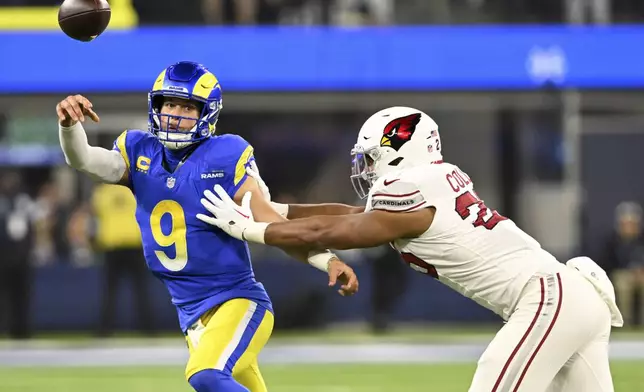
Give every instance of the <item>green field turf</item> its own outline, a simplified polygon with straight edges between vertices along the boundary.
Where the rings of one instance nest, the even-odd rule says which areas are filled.
[[[412,364],[370,365],[353,364],[349,365],[295,365],[263,366],[262,369],[270,391],[275,392],[384,392],[398,391],[413,392],[439,391],[443,392],[466,391],[475,368],[474,364],[455,365],[447,364]],[[183,379],[183,369],[178,367],[140,367],[128,368],[107,367],[103,368],[0,368],[0,392],[87,392],[189,392],[192,390]],[[615,361],[612,365],[616,392],[644,391],[644,361]]]

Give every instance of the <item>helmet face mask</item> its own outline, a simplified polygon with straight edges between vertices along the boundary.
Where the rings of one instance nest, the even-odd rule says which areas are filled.
[[[371,188],[377,177],[374,167],[374,159],[371,157],[370,152],[374,152],[374,149],[370,149],[369,151],[365,151],[361,146],[357,145],[351,150],[352,166],[352,170],[350,178],[355,191],[360,198],[363,199],[367,196]]]
[[[216,77],[202,65],[190,62],[180,62],[169,67],[160,74],[148,96],[149,117],[148,122],[148,130],[165,146],[172,149],[181,149],[206,139],[214,134],[217,121],[222,107],[221,89]],[[162,113],[162,107],[169,101],[180,102],[189,101],[180,106],[188,107],[195,105],[199,108],[197,118],[173,113]],[[194,126],[181,126],[189,123]]]

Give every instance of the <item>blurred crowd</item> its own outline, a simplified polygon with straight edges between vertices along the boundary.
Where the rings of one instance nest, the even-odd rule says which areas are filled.
[[[620,203],[615,210],[615,226],[613,232],[607,240],[605,247],[605,253],[600,262],[611,278],[615,288],[621,311],[625,321],[625,325],[644,325],[644,251],[643,212],[640,203],[629,201]]]
[[[0,246],[3,251],[0,260],[0,319],[11,336],[17,338],[27,338],[31,336],[29,321],[31,296],[34,268],[60,263],[70,263],[78,267],[86,267],[96,263],[102,264],[104,277],[102,289],[103,303],[96,334],[107,337],[112,332],[119,282],[127,278],[133,289],[139,327],[148,334],[153,333],[151,312],[146,286],[148,274],[141,250],[141,240],[134,214],[136,203],[129,189],[119,186],[95,184],[89,199],[79,203],[73,198],[65,198],[60,181],[49,179],[38,186],[29,180],[27,172],[5,167],[0,175]],[[36,191],[31,193],[28,184]]]
[[[526,0],[423,0],[199,0],[182,2],[170,0],[120,0],[112,3],[126,3],[134,9],[141,25],[209,25],[228,24],[244,25],[263,24],[351,25],[424,24],[516,23],[564,23],[568,21],[603,23],[615,22],[624,23],[644,20],[644,3],[637,0],[545,0],[538,1]],[[0,6],[59,6],[60,0],[0,0]]]

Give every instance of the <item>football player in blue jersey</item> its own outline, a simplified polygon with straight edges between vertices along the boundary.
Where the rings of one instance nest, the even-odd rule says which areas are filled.
[[[237,201],[247,206],[258,219],[270,222],[285,220],[263,197],[257,181],[246,173],[247,168],[255,166],[252,147],[239,135],[215,135],[215,127],[222,108],[222,92],[217,77],[202,65],[191,62],[179,62],[165,69],[157,78],[148,96],[149,108],[149,131],[127,130],[116,139],[112,150],[90,146],[81,123],[88,117],[98,123],[99,118],[89,100],[81,95],[69,96],[57,105],[60,144],[69,165],[99,181],[128,186],[137,200],[136,218],[141,231],[146,262],[151,272],[167,286],[178,313],[180,326],[187,339],[190,355],[186,370],[186,378],[195,390],[201,392],[267,391],[257,364],[257,356],[268,340],[273,328],[273,312],[270,300],[262,284],[255,279],[246,242],[234,238],[194,217],[202,208],[200,200],[204,191],[220,185]],[[341,282],[340,294],[352,295],[359,286],[353,270],[326,249],[312,251],[294,248],[284,250],[295,258],[306,261],[329,274],[329,286]],[[252,193],[261,196],[250,199]]]

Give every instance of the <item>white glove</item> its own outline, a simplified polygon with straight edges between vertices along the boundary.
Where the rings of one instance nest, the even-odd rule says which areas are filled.
[[[288,214],[289,207],[288,204],[276,203],[271,201],[271,196],[270,191],[268,187],[259,174],[259,170],[257,166],[255,161],[252,161],[250,165],[247,167],[246,171],[248,175],[256,180],[263,195],[266,200],[271,203],[272,207],[276,211],[282,216],[286,218]]]
[[[241,206],[237,205],[220,185],[215,185],[214,190],[217,195],[213,194],[209,189],[204,192],[205,198],[201,198],[201,203],[214,217],[202,214],[197,214],[196,217],[206,223],[216,226],[231,236],[240,240],[260,243],[264,244],[264,234],[268,223],[255,222],[250,208],[251,192],[247,192],[242,199]]]

